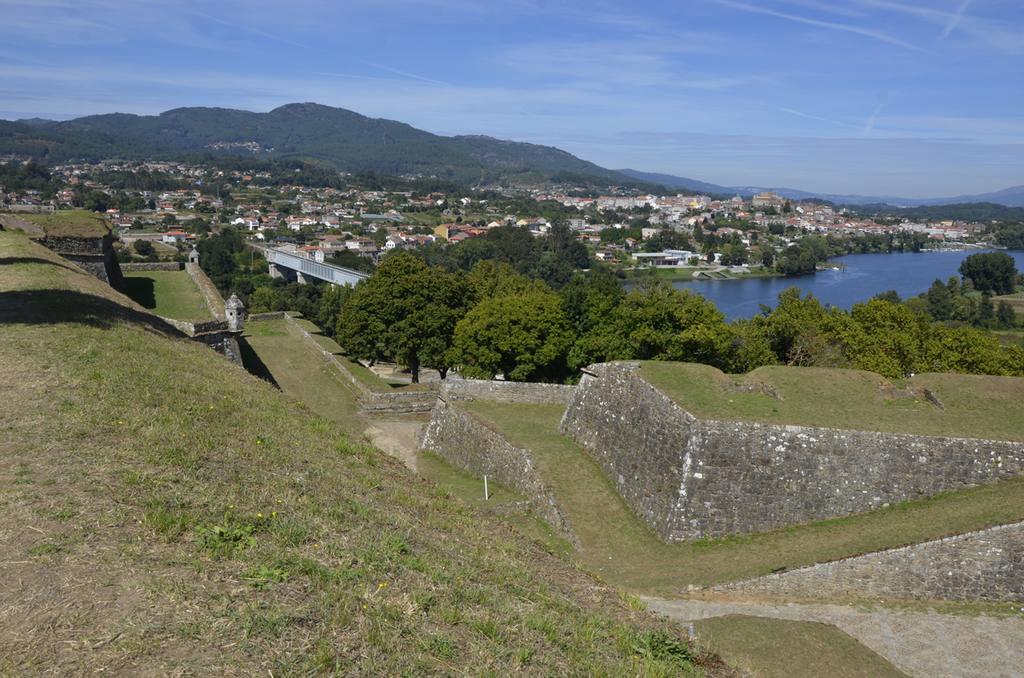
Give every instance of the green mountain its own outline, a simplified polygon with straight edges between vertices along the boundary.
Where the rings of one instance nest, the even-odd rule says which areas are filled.
[[[63,122],[38,121],[0,122],[0,153],[30,154],[48,160],[127,158],[178,158],[190,154],[257,154],[261,156],[310,158],[323,161],[343,171],[371,171],[392,175],[418,174],[474,183],[513,179],[564,179],[585,178],[606,183],[637,183],[634,179],[583,160],[554,147],[500,140],[485,136],[439,136],[396,121],[366,117],[352,111],[310,103],[288,104],[266,113],[218,108],[177,108],[152,117],[118,113],[90,116]]]

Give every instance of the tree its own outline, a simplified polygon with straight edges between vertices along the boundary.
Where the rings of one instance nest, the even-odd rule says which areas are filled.
[[[336,324],[336,335],[340,344],[354,357],[371,360],[392,359],[409,368],[413,383],[418,383],[421,366],[437,368],[445,376],[449,367],[447,352],[456,324],[465,312],[466,286],[462,276],[427,266],[423,261],[408,253],[400,252],[387,258],[370,278],[356,287],[343,307]]]
[[[723,315],[713,304],[699,295],[686,291],[676,290],[659,281],[630,291],[616,307],[610,317],[579,340],[573,348],[571,363],[576,368],[594,362],[631,359],[650,360],[669,360],[704,363],[727,369],[731,363],[732,339]]]
[[[964,278],[972,282],[976,290],[996,295],[1000,295],[1013,293],[1018,273],[1013,258],[1004,252],[992,252],[971,255],[964,259],[960,266],[959,271]]]
[[[458,365],[462,374],[471,377],[490,379],[499,374],[512,381],[532,381],[563,382],[569,375],[567,356],[575,338],[567,320],[559,297],[549,291],[499,296],[486,299],[470,311],[457,325],[450,355],[452,365]]]
[[[954,309],[953,300],[953,296],[949,288],[939,280],[937,278],[925,294],[926,308],[929,315],[936,320],[945,321],[952,318]]]
[[[1012,306],[1006,300],[1001,300],[998,305],[996,313],[997,322],[1000,328],[1006,329],[1014,327],[1016,324],[1016,315]]]
[[[147,257],[155,254],[155,249],[153,244],[147,240],[138,239],[134,241],[133,248],[138,255],[145,257]]]

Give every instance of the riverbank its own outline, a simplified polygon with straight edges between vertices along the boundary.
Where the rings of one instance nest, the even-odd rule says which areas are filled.
[[[677,267],[653,268],[644,268],[623,269],[626,281],[638,281],[651,278],[672,282],[710,281],[715,280],[740,280],[752,278],[769,278],[784,277],[783,274],[762,267],[752,268],[740,271],[740,267]]]
[[[780,292],[791,287],[799,288],[802,294],[812,294],[824,304],[846,309],[857,303],[866,301],[880,293],[894,291],[905,299],[925,292],[936,279],[943,280],[959,275],[958,269],[964,258],[978,252],[991,250],[932,250],[921,252],[851,254],[822,262],[823,268],[812,274],[791,277],[767,276],[724,280],[687,278],[671,280],[671,284],[678,289],[688,289],[709,299],[731,320],[753,317],[761,312],[762,306],[775,307]],[[1009,251],[1019,270],[1024,268],[1024,252]],[[627,287],[635,284],[635,280],[626,280]]]

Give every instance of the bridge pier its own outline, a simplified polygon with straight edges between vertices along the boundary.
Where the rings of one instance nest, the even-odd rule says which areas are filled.
[[[268,269],[269,275],[272,279],[282,279],[286,278],[285,274],[282,271],[277,265],[273,263],[269,263]]]
[[[298,283],[305,284],[309,282],[304,274],[300,271],[295,271]]]

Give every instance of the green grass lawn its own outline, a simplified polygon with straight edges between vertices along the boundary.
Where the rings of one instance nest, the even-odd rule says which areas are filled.
[[[360,384],[373,391],[380,392],[391,392],[397,389],[405,391],[414,390],[427,390],[429,386],[422,384],[409,384],[385,379],[356,361],[346,356],[343,348],[333,339],[322,334],[316,324],[303,318],[297,318],[293,321],[300,327],[310,333],[314,341],[320,346],[334,355],[338,360],[353,376]]]
[[[0,550],[4,555],[0,607],[0,675],[32,675],[55,668],[65,674],[420,675],[428,674],[639,675],[694,674],[698,667],[674,648],[687,649],[678,627],[631,608],[620,597],[500,523],[482,515],[368,446],[354,443],[336,423],[311,411],[198,342],[182,338],[101,281],[64,266],[58,257],[19,234],[1,232],[0,257],[20,259],[0,269],[0,381],[5,384],[3,424],[0,428]],[[700,661],[721,676],[721,665],[711,658]]]
[[[213,319],[204,298],[195,283],[185,270],[179,271],[137,271],[125,272],[126,294],[145,308],[160,316],[185,321],[208,321]]]
[[[282,390],[303,403],[318,414],[332,420],[354,436],[360,436],[365,428],[365,422],[359,414],[356,390],[352,384],[299,334],[285,319],[247,322],[244,337]]]
[[[573,441],[557,432],[563,410],[562,406],[474,402],[461,405],[491,424],[515,444],[531,450],[539,470],[567,516],[582,546],[576,555],[584,566],[610,582],[636,592],[669,596],[685,592],[688,585],[702,586],[764,575],[781,568],[789,569],[1024,520],[1024,477],[896,505],[886,509],[762,533],[665,545],[628,509],[600,467]]]
[[[761,678],[893,678],[906,676],[889,662],[841,630],[829,624],[763,618],[743,615],[729,615],[693,622],[700,641],[706,643],[730,664]]]
[[[710,366],[684,363],[646,362],[639,368],[643,377],[689,412],[700,418],[745,421],[930,435],[1024,441],[1024,378],[950,374],[921,374],[901,382],[893,382],[875,373],[853,370],[774,366],[758,368],[746,375],[730,376]],[[930,389],[944,405],[940,408],[922,396],[913,397],[893,396],[893,389]],[[779,397],[760,392],[739,392],[732,387],[736,384],[771,388]]]

